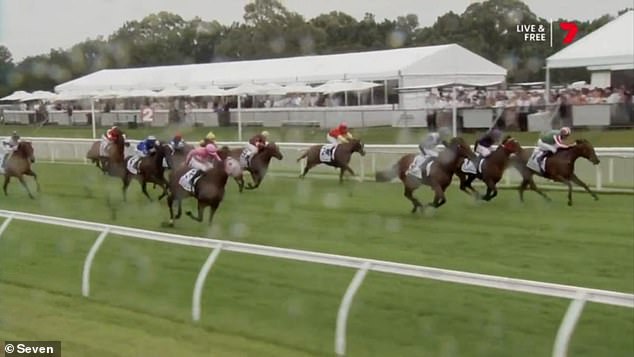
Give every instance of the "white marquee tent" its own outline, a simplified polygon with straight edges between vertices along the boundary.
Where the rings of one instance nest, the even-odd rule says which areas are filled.
[[[634,69],[634,10],[630,10],[612,21],[554,54],[546,59],[546,82],[549,87],[549,69],[562,68],[586,67],[593,72],[592,83],[601,86],[607,81],[603,77],[607,76],[608,84],[610,71]]]
[[[202,87],[212,85],[224,88],[235,87],[245,83],[268,83],[287,84],[301,82],[316,84],[335,79],[355,79],[369,81],[399,80],[398,86],[406,86],[428,84],[435,82],[467,82],[480,81],[489,82],[503,80],[506,74],[505,69],[456,44],[329,55],[293,57],[287,58],[154,67],[102,70],[56,86],[55,91],[59,93],[68,91],[77,92],[90,92],[104,90],[125,90],[140,89],[159,90],[176,87]]]

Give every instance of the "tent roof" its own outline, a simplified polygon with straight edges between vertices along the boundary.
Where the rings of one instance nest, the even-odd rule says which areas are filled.
[[[604,69],[634,69],[634,10],[630,10],[624,14],[551,56],[547,58],[546,63],[548,68],[559,68],[582,67],[600,66]]]
[[[475,74],[505,76],[505,69],[456,44],[329,55],[293,57],[285,58],[184,65],[102,70],[56,86],[56,92],[71,91],[90,91],[108,89],[145,89],[158,90],[173,86],[198,87],[212,84],[221,87],[233,87],[249,82],[286,84],[300,81],[310,83],[321,83],[334,79],[348,79],[371,80],[396,79],[401,75],[421,76],[421,68],[428,74],[452,74],[459,71],[462,76],[468,77]]]

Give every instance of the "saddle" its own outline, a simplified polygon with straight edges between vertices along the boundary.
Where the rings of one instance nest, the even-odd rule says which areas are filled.
[[[423,179],[423,169],[426,176],[430,176],[431,167],[434,161],[434,157],[428,156],[426,157],[422,155],[417,155],[411,164],[406,173],[407,175],[411,175],[419,179]]]
[[[546,176],[546,162],[551,156],[552,158],[552,153],[548,152],[543,152],[538,150],[534,150],[526,165],[530,169],[543,176]]]
[[[472,161],[466,158],[464,160],[462,165],[461,166],[461,171],[465,173],[470,174],[477,175],[482,173],[483,162],[487,159],[483,157],[478,157],[478,163],[476,168],[476,166]]]

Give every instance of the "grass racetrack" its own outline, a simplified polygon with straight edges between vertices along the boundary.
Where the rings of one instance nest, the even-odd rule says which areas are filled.
[[[574,193],[575,206],[567,207],[564,192],[548,192],[555,202],[548,204],[529,191],[525,205],[519,203],[516,191],[502,190],[492,203],[476,203],[453,186],[448,193],[448,203],[436,211],[415,215],[409,214],[410,204],[403,198],[401,185],[349,181],[342,187],[330,179],[267,177],[260,189],[239,195],[233,181],[211,228],[183,217],[171,231],[160,226],[167,217],[165,202],[148,202],[141,196],[138,182],[131,185],[128,204],[121,202],[120,181],[104,177],[91,165],[35,164],[40,180],[43,192],[31,201],[17,182],[10,183],[8,197],[0,196],[0,208],[244,242],[310,250],[634,293],[634,195],[601,195],[597,203],[588,194]],[[14,221],[0,238],[0,336],[6,339],[62,340],[64,356],[179,356],[202,355],[225,356],[333,356],[334,330],[339,302],[355,271],[314,264],[222,252],[205,282],[201,322],[191,323],[191,295],[197,273],[210,251],[109,235],[95,258],[91,278],[91,298],[81,298],[81,273],[84,259],[97,233]],[[348,323],[348,355],[355,356],[535,356],[550,355],[558,327],[570,301],[369,272],[353,303]],[[572,338],[569,356],[630,356],[634,354],[634,310],[588,303]],[[114,222],[106,206],[107,195],[119,211]],[[431,192],[426,187],[415,192],[425,203],[431,199]],[[185,210],[194,208],[194,200],[185,201]]]

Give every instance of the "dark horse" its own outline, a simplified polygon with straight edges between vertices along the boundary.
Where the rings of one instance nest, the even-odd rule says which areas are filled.
[[[497,191],[496,184],[500,181],[509,162],[511,154],[518,154],[522,149],[518,141],[508,135],[497,148],[481,163],[482,167],[481,172],[479,169],[477,175],[470,173],[464,172],[461,165],[457,168],[456,173],[460,180],[460,189],[469,195],[469,190],[478,197],[481,195],[471,185],[473,181],[477,178],[481,180],[486,184],[487,188],[486,195],[481,198],[487,202],[497,196]]]
[[[100,150],[101,140],[94,142],[89,150],[86,155],[86,159],[90,160],[98,168],[105,174],[108,173],[108,167],[107,169],[108,161],[108,156],[101,156]],[[119,129],[117,129],[119,134],[123,137],[124,144],[126,147],[130,145],[126,138],[124,133]]]
[[[190,144],[185,144],[180,148],[175,148],[168,144],[171,150],[171,155],[172,163],[169,165],[174,169],[180,167],[185,161],[188,153],[196,147]]]
[[[434,199],[429,205],[436,208],[442,206],[446,201],[444,192],[451,182],[452,178],[457,166],[466,158],[472,160],[475,158],[475,154],[462,138],[457,137],[452,139],[449,143],[445,143],[447,149],[442,151],[437,158],[433,159],[433,162],[430,167],[430,172],[427,176],[424,167],[422,179],[407,174],[410,166],[415,158],[416,154],[408,154],[400,158],[392,168],[385,171],[376,173],[376,181],[381,182],[390,181],[398,176],[403,183],[404,187],[404,196],[413,203],[413,207],[411,212],[414,213],[419,209],[424,209],[423,205],[418,199],[413,196],[413,192],[422,185],[429,185],[434,192]]]
[[[599,197],[593,192],[589,188],[585,183],[578,178],[574,172],[574,167],[576,160],[580,157],[585,158],[597,166],[600,162],[591,143],[585,139],[578,139],[574,144],[567,148],[562,148],[547,158],[545,166],[545,173],[538,173],[530,169],[526,166],[531,154],[528,150],[524,150],[514,158],[513,164],[520,173],[523,180],[519,187],[520,200],[523,201],[523,193],[528,186],[550,202],[550,198],[536,186],[533,179],[533,175],[537,175],[554,181],[563,183],[568,186],[568,205],[572,206],[572,182],[584,188],[596,201]]]
[[[351,175],[356,176],[356,175],[349,165],[352,153],[357,152],[362,156],[365,156],[364,144],[358,139],[350,139],[349,142],[336,145],[334,154],[334,158],[326,162],[322,161],[320,157],[320,150],[326,145],[314,145],[305,150],[297,160],[299,162],[301,159],[306,158],[306,164],[300,178],[304,178],[310,169],[322,163],[336,168],[340,168],[339,180],[342,184],[344,172],[348,171]]]
[[[250,190],[259,187],[268,170],[269,165],[272,157],[282,161],[283,157],[278,146],[274,142],[270,142],[260,150],[251,158],[249,163],[243,163],[241,157],[241,156],[245,149],[239,148],[231,150],[231,157],[239,161],[242,169],[247,171],[251,174],[252,182],[246,185],[246,189]],[[242,176],[236,178],[236,182],[240,185],[240,193],[244,185],[244,180]]]
[[[20,141],[17,146],[16,150],[9,156],[4,166],[4,174],[5,178],[3,188],[4,194],[7,195],[7,187],[10,181],[11,177],[17,177],[20,182],[27,192],[30,198],[34,198],[25,181],[23,175],[31,176],[34,178],[38,192],[40,192],[40,188],[36,173],[31,168],[31,164],[35,162],[34,150],[30,141]]]
[[[168,183],[164,176],[165,168],[163,164],[165,159],[168,165],[168,169],[172,167],[172,148],[166,144],[158,144],[156,148],[156,152],[148,156],[141,158],[137,164],[137,174],[133,174],[128,167],[133,156],[125,157],[126,170],[123,178],[123,190],[124,200],[126,200],[126,192],[132,179],[135,178],[140,182],[143,194],[151,201],[152,200],[147,191],[147,183],[153,183],[160,186],[163,190],[161,194],[158,198],[160,200],[167,195]]]
[[[222,162],[214,161],[214,168],[202,174],[195,184],[194,193],[188,192],[180,185],[179,181],[183,175],[191,169],[187,166],[183,165],[171,171],[169,177],[169,193],[167,197],[167,203],[170,215],[168,226],[173,227],[175,219],[179,219],[182,212],[182,200],[193,195],[197,200],[197,205],[198,211],[195,217],[191,211],[186,212],[187,215],[196,221],[201,222],[203,218],[203,211],[208,206],[210,207],[209,224],[211,224],[215,213],[224,197],[225,188],[229,175],[227,165],[232,160],[226,160],[230,155],[230,151],[228,147],[224,146],[218,152]],[[178,204],[178,210],[175,216],[173,206],[175,202]]]

